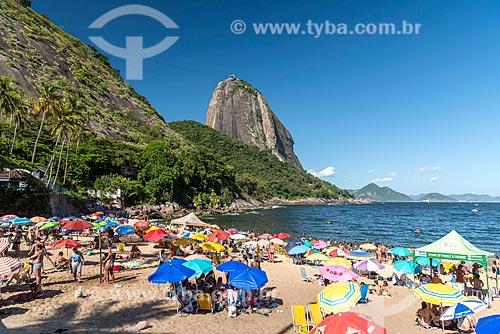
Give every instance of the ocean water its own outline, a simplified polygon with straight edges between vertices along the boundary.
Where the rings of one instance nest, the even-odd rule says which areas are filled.
[[[217,224],[223,228],[235,227],[239,229],[271,233],[286,232],[295,237],[303,236],[319,238],[330,238],[341,241],[372,242],[388,243],[394,246],[417,247],[425,245],[438,239],[454,229],[479,248],[496,253],[500,251],[500,203],[376,203],[363,205],[332,205],[310,206],[291,206],[257,210],[239,214],[229,214],[204,217],[203,220],[212,224]],[[416,227],[422,230],[421,234],[414,234]],[[325,224],[328,220],[332,224]]]

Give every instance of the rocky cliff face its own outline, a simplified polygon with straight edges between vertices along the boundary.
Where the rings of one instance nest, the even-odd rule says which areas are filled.
[[[281,161],[285,160],[297,167],[302,168],[301,164],[293,150],[294,140],[289,132],[272,111],[262,94],[248,83],[232,76],[229,78],[219,83],[213,94],[209,104],[206,119],[206,124],[214,129],[223,133],[234,139],[240,140],[248,144],[270,149]]]

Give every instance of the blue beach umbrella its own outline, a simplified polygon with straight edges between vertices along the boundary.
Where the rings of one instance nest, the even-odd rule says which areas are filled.
[[[394,269],[399,272],[407,274],[411,274],[420,273],[422,270],[420,266],[410,261],[406,260],[402,260],[394,262]]]
[[[202,275],[208,273],[213,270],[212,263],[211,261],[204,260],[198,259],[187,261],[181,264],[184,266],[196,272],[191,276],[188,278],[194,278]]]
[[[12,219],[8,219],[12,225],[25,225],[34,224],[34,222],[29,219],[25,218],[14,218]]]
[[[289,241],[284,249],[288,252],[293,248],[296,246],[304,244],[303,243],[303,241],[296,239],[292,239],[294,240]]]
[[[173,258],[168,261],[169,262],[176,264],[182,265],[182,264],[187,262],[187,260],[179,258]]]
[[[228,261],[216,267],[217,270],[223,272],[230,272],[240,270],[245,270],[250,267],[241,262],[237,261]]]
[[[426,258],[420,257],[418,259],[417,257],[416,263],[417,263],[423,266],[431,266],[431,260],[430,258]],[[434,267],[439,267],[441,263],[437,260],[436,259],[432,259],[432,265]]]
[[[500,333],[500,314],[495,314],[486,317],[480,318],[477,323],[476,329],[476,333],[479,334],[496,334]]]
[[[389,252],[396,256],[403,257],[405,257],[410,256],[411,252],[407,248],[401,247],[390,248]]]
[[[290,255],[294,255],[303,254],[309,251],[310,249],[310,248],[304,245],[298,245],[289,250],[288,253]]]
[[[113,228],[114,227],[118,227],[121,225],[118,223],[113,221],[109,221],[103,226],[107,229],[109,227]]]
[[[458,318],[462,318],[468,315],[472,314],[477,313],[487,308],[488,306],[487,304],[481,301],[477,300],[469,300],[460,302],[450,307],[440,316],[440,320],[450,320]]]
[[[127,225],[119,227],[114,231],[119,235],[126,235],[133,234],[135,230],[133,226]]]
[[[249,267],[248,269],[242,270],[233,271],[229,273],[229,279],[230,285],[240,289],[247,290],[252,290],[257,289],[265,285],[268,281],[267,274],[262,270],[253,267]]]
[[[184,280],[190,277],[195,274],[195,271],[182,265],[182,264],[170,261],[168,261],[159,266],[155,272],[148,277],[148,280],[152,283],[157,284],[176,283]]]
[[[303,245],[307,246],[307,247],[311,248],[313,245],[310,241],[304,240],[303,243]]]

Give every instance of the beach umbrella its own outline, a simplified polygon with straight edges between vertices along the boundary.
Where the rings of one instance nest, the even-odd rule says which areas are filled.
[[[230,236],[230,239],[237,240],[244,240],[249,238],[245,235],[238,233],[239,234],[234,234]]]
[[[243,247],[248,248],[257,248],[258,244],[258,243],[259,242],[251,240],[253,241],[244,242]]]
[[[258,245],[262,247],[266,247],[269,246],[270,242],[270,241],[265,239],[261,239],[258,241]]]
[[[91,228],[94,230],[99,230],[101,228],[100,224],[96,223],[97,222],[93,222],[91,223],[93,227]]]
[[[166,231],[160,230],[154,230],[147,233],[143,236],[144,239],[151,242],[159,242],[164,236],[168,234]]]
[[[328,253],[333,250],[338,249],[338,247],[336,246],[328,246],[330,247],[323,248],[321,251],[325,253]]]
[[[360,271],[369,271],[367,272],[376,271],[374,272],[381,270],[385,268],[385,266],[377,261],[368,260],[364,260],[355,264],[354,263],[354,268]]]
[[[69,248],[80,247],[81,245],[80,243],[74,240],[70,239],[62,239],[57,241],[50,246],[53,248]]]
[[[284,245],[284,241],[282,239],[276,238],[274,238],[270,240],[270,244],[271,243],[282,246]]]
[[[3,216],[0,218],[7,219],[11,219],[18,218],[18,216],[13,214],[8,214]]]
[[[8,219],[12,225],[25,225],[34,224],[34,222],[29,219],[25,218],[10,218],[12,219]]]
[[[372,250],[376,250],[377,248],[378,247],[371,243],[364,243],[359,246],[360,249],[368,251]]]
[[[234,228],[230,228],[226,230],[228,233],[232,234],[236,234],[241,233],[238,229]]]
[[[182,246],[189,245],[195,243],[195,241],[191,239],[185,238],[181,238],[176,240],[172,243],[176,246]],[[171,235],[169,235],[164,238],[166,238]]]
[[[174,242],[180,238],[177,235],[173,234],[168,234],[163,237],[164,242],[165,241],[167,241]],[[188,240],[190,239],[185,239]]]
[[[125,235],[121,235],[119,238],[120,241],[126,243],[134,243],[141,242],[143,239],[139,236],[137,234],[133,233],[134,234]]]
[[[2,253],[9,248],[10,244],[10,241],[8,237],[1,237],[0,240],[0,253]]]
[[[352,260],[356,260],[359,261],[371,259],[371,260],[375,259],[375,256],[372,254],[368,252],[360,251],[353,250],[346,253],[345,257]]]
[[[312,248],[317,249],[322,249],[330,246],[329,242],[321,241],[317,243],[312,246]]]
[[[158,230],[161,228],[155,225],[152,226],[148,227],[145,231],[145,233],[147,233],[154,230]]]
[[[13,272],[14,272],[19,269],[23,266],[19,259],[17,259],[9,257],[0,257],[0,279],[5,279]]]
[[[213,270],[212,263],[213,262],[205,260],[197,259],[193,259],[195,260],[190,260],[183,263],[182,265],[195,271],[195,273],[188,278],[193,278],[203,275],[201,274],[206,274]]]
[[[35,217],[30,218],[30,220],[36,223],[40,223],[41,222],[43,223],[48,222],[48,219],[44,217],[39,216],[35,216]]]
[[[209,227],[211,229],[218,230],[222,229],[218,226],[220,225],[214,224],[210,224]]]
[[[185,258],[186,261],[195,260],[202,260],[211,261],[213,260],[201,254],[194,254],[186,257]]]
[[[151,283],[156,284],[176,283],[184,280],[192,276],[195,272],[195,271],[182,265],[185,261],[180,262],[179,260],[172,260],[164,263],[159,266],[155,272],[148,277],[148,279]]]
[[[481,301],[477,300],[465,300],[467,301],[460,302],[450,307],[440,316],[440,320],[450,320],[458,318],[462,318],[468,315],[477,313],[485,309],[489,306],[487,304]]]
[[[121,226],[118,222],[112,221],[108,221],[108,223],[107,221],[103,227],[104,227],[104,229],[117,227]]]
[[[56,216],[51,216],[53,217],[49,217],[48,220],[51,221],[60,221],[61,219],[60,217]]]
[[[57,226],[58,226],[62,225],[58,222],[50,222],[46,223],[38,229],[44,231],[45,230],[53,228]]]
[[[329,257],[321,253],[313,253],[313,254],[306,256],[306,259],[310,261],[325,261],[329,259]]]
[[[386,334],[387,330],[383,327],[375,323],[372,318],[363,314],[352,312],[346,312],[342,313],[334,314],[327,317],[316,326],[309,334],[351,334],[349,333],[358,334]]]
[[[200,233],[206,236],[210,235],[212,232],[212,230],[208,229],[206,229],[204,230]]]
[[[241,270],[245,270],[249,268],[250,267],[241,262],[237,261],[228,261],[216,267],[217,270],[223,272],[229,272]]]
[[[303,242],[303,246],[304,245],[307,247],[311,248],[313,245],[310,241],[304,240]]]
[[[182,239],[183,238],[191,239],[192,237],[193,236],[198,233],[190,231],[185,233],[182,235]]]
[[[335,249],[329,252],[328,255],[335,257],[342,257],[346,255],[346,253],[342,250],[338,248],[336,249]]]
[[[500,333],[500,314],[494,314],[489,316],[481,318],[478,320],[477,325],[475,330],[477,334],[496,334]]]
[[[276,235],[275,233],[274,238],[283,239],[287,239],[292,237],[291,235],[287,233],[282,232],[277,234]]]
[[[213,241],[211,242],[218,240],[216,239],[220,240],[218,241],[225,240],[231,235],[230,233],[223,230],[217,230],[213,232],[208,236],[208,240]]]
[[[202,247],[204,250],[216,252],[223,251],[225,250],[225,247],[219,243],[217,242],[208,242],[204,244],[203,243]]]
[[[394,262],[394,269],[402,273],[409,274],[414,274],[422,272],[422,268],[417,264],[407,260],[402,260]]]
[[[88,222],[84,220],[73,220],[75,221],[70,221],[62,225],[62,228],[68,230],[80,230],[84,229],[93,228],[94,226]]]
[[[317,299],[319,304],[325,314],[344,312],[349,311],[362,298],[358,284],[349,282],[337,282],[329,285],[317,295]]]
[[[150,226],[150,222],[148,221],[140,220],[135,223],[134,224],[134,228],[137,229],[146,229]]]
[[[116,227],[115,233],[117,233],[119,235],[126,235],[133,234],[135,231],[134,227],[129,225],[123,225],[125,226],[121,226],[117,228]]]
[[[434,283],[430,283],[421,286],[414,290],[414,294],[425,302],[427,302],[436,305],[453,305],[459,302],[465,301],[466,297],[461,293],[450,286],[444,284]]]
[[[432,266],[435,267],[439,267],[441,263],[438,260],[429,258],[422,257],[418,257],[420,258],[417,258],[416,263],[420,264],[420,265],[428,267],[431,266],[431,259],[432,261]]]
[[[349,269],[352,267],[352,262],[347,259],[339,257],[335,257],[337,258],[331,258],[327,260],[324,264],[324,266],[337,265],[339,265]]]
[[[297,246],[296,246],[291,249],[288,252],[289,255],[294,255],[303,254],[309,251],[310,249],[310,248],[304,245],[299,245]]]
[[[360,277],[359,275],[344,267],[339,265],[332,265],[328,266],[325,266],[318,268],[322,276],[332,282],[345,281],[349,281],[353,279],[356,279]]]
[[[270,234],[268,233],[264,233],[258,236],[259,239],[267,239],[269,240],[273,238],[274,237]]]
[[[285,249],[287,252],[296,246],[304,244],[303,243],[302,241],[297,239],[292,239],[294,240],[289,241],[285,247]]]
[[[253,267],[249,267],[243,270],[238,270],[229,272],[229,281],[231,285],[239,289],[246,290],[252,290],[257,289],[265,285],[268,281],[267,274],[262,270]]]
[[[207,241],[208,239],[208,237],[200,233],[198,233],[196,234],[191,237],[193,240],[200,241]]]
[[[407,248],[401,247],[394,247],[396,248],[392,248],[387,252],[389,252],[396,256],[402,257],[406,257],[410,256],[411,252]]]

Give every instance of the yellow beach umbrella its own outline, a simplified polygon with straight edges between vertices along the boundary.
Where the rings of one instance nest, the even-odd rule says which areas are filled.
[[[365,243],[361,245],[360,244],[359,248],[365,250],[376,250],[377,248],[378,247],[373,244],[369,243]]]
[[[181,238],[179,239],[174,241],[173,243],[175,246],[179,246],[192,244],[196,242],[195,241],[191,239],[185,238]]]
[[[204,250],[216,252],[223,251],[225,250],[225,247],[221,244],[217,242],[208,242],[204,244],[203,243],[202,247]]]
[[[327,314],[343,312],[349,311],[361,298],[360,288],[358,284],[349,282],[337,282],[327,286],[326,288],[317,295],[317,300],[324,313]]]
[[[463,301],[468,298],[452,287],[448,285],[436,283],[430,283],[421,286],[414,290],[414,294],[425,302],[430,303],[436,305],[445,305],[443,306],[453,305]]]
[[[352,267],[352,262],[347,259],[340,257],[335,257],[327,260],[324,264],[324,266],[337,265],[339,265],[349,269]]]
[[[157,230],[161,229],[157,226],[154,225],[145,230],[145,233],[147,233],[151,231]]]
[[[48,219],[44,217],[38,216],[34,216],[36,217],[32,217],[30,220],[36,223],[47,222],[48,222]]]
[[[194,235],[190,238],[197,241],[207,241],[208,239],[208,237],[202,234],[199,233]]]
[[[325,261],[329,259],[329,257],[324,254],[320,253],[313,253],[306,256],[306,259],[310,261]]]

